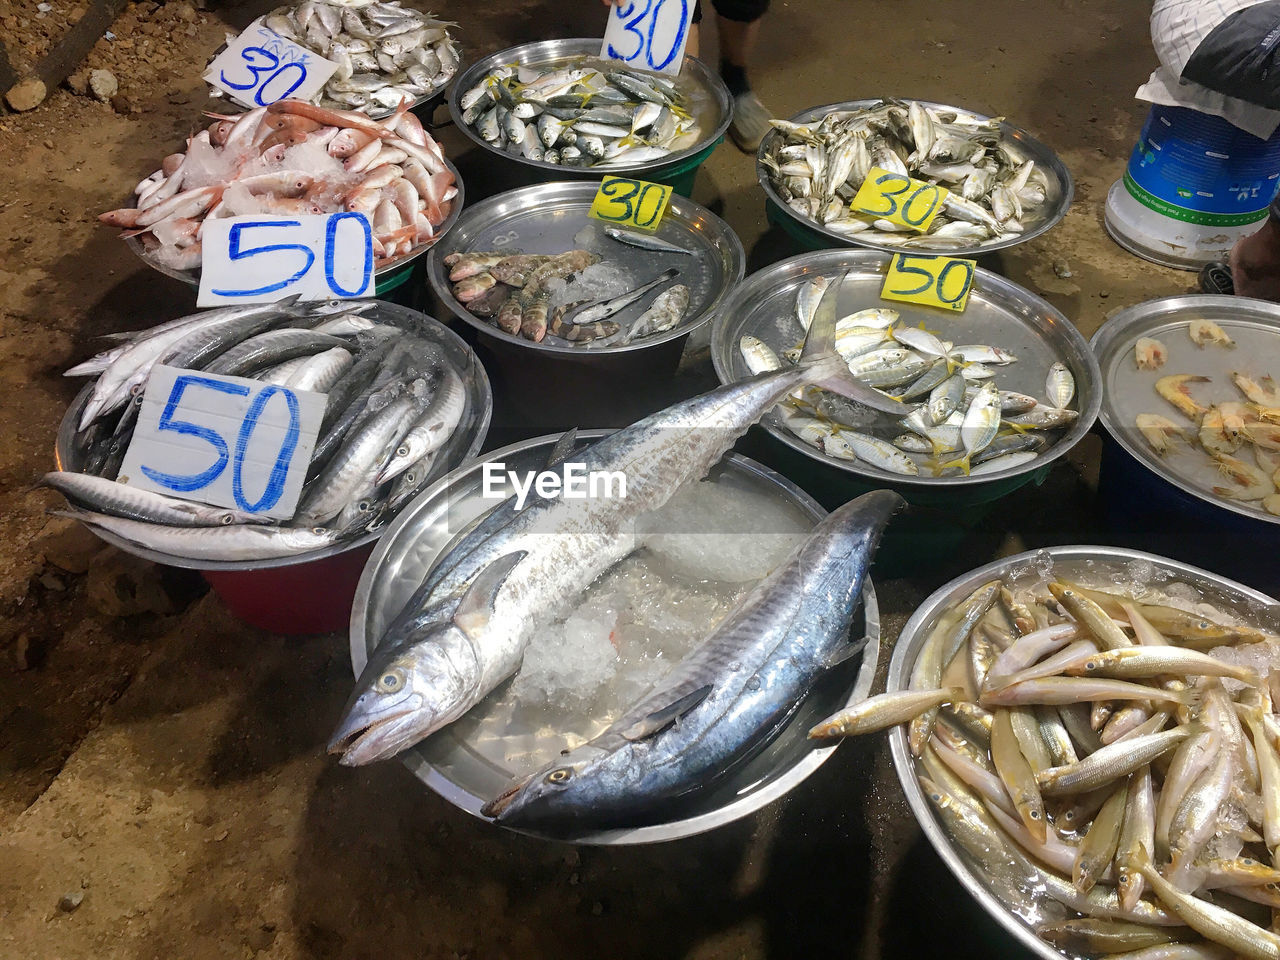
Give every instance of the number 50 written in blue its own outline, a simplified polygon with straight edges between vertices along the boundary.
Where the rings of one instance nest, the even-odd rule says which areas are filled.
[[[344,212],[294,217],[246,216],[205,221],[198,306],[274,301],[293,294],[304,300],[359,297],[371,294],[374,262],[372,232],[368,219],[362,213]]]

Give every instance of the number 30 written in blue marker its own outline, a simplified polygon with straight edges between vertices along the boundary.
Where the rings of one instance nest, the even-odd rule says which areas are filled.
[[[278,56],[264,47],[246,47],[241,53],[245,68],[251,76],[247,82],[239,82],[228,77],[225,70],[219,72],[219,80],[232,90],[255,90],[253,100],[260,106],[265,106],[288,97],[304,83],[307,77],[307,67],[297,60],[280,65]],[[295,75],[293,83],[287,87],[283,86],[287,81],[291,68]],[[271,84],[276,81],[276,90],[268,95]]]
[[[274,385],[265,386],[252,401],[238,431],[233,460],[226,437],[211,427],[178,418],[177,413],[188,387],[209,389],[234,396],[249,396],[249,386],[187,373],[176,378],[157,424],[157,431],[196,437],[209,445],[215,458],[210,467],[198,473],[186,475],[166,473],[143,465],[140,469],[153,482],[179,493],[191,493],[205,488],[217,480],[231,462],[233,495],[239,509],[252,513],[269,510],[278,503],[284,491],[286,477],[299,439],[301,422],[298,398],[290,389]],[[278,394],[282,397],[288,411],[288,427],[262,494],[256,502],[249,502],[244,491],[243,472],[248,446],[258,422],[271,399]]]
[[[616,15],[622,23],[622,29],[636,38],[633,51],[627,53],[619,50],[611,43],[607,45],[608,56],[630,64],[642,59],[649,69],[662,70],[669,66],[683,46],[689,20],[689,9],[688,0],[680,0],[680,13],[671,45],[662,58],[657,60],[654,49],[655,33],[663,6],[668,0],[643,0],[643,8],[639,8],[641,0],[630,0],[625,6],[616,8]],[[646,17],[648,22],[645,30]]]

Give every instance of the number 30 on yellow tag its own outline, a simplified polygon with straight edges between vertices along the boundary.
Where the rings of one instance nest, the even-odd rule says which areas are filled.
[[[617,225],[653,231],[658,227],[667,208],[672,191],[671,186],[619,177],[604,177],[593,200],[588,216]]]
[[[965,309],[974,278],[975,261],[937,256],[895,254],[891,259],[881,292],[882,299],[920,304],[960,312]]]
[[[909,229],[927,232],[948,196],[947,191],[937,185],[920,181],[876,167],[870,170],[851,203],[851,210],[886,220]]]

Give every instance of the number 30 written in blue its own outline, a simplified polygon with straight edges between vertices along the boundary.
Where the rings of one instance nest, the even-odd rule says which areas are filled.
[[[635,50],[625,55],[610,44],[608,48],[609,56],[631,64],[643,55],[649,69],[662,70],[670,64],[683,44],[687,28],[689,11],[688,0],[680,0],[681,12],[671,47],[660,61],[656,60],[653,48],[656,28],[659,22],[659,14],[666,0],[644,0],[644,7],[637,12],[638,0],[630,0],[625,7],[619,7],[616,12],[623,25],[624,31],[636,37]],[[647,16],[649,20],[647,34],[640,26]]]
[[[288,97],[305,82],[307,75],[306,65],[295,61],[280,65],[278,56],[263,47],[247,47],[240,53],[250,77],[248,82],[238,82],[227,77],[225,70],[219,73],[220,81],[233,90],[247,90],[255,88],[254,101],[262,107]],[[294,70],[297,76],[293,83],[275,95],[267,96],[268,87],[277,79],[283,83],[290,69]],[[263,74],[271,73],[264,80]]]
[[[271,510],[283,495],[286,476],[300,436],[300,411],[296,394],[285,388],[271,384],[261,391],[251,404],[241,424],[236,443],[232,480],[233,495],[238,507],[247,512]],[[197,437],[210,445],[215,456],[213,464],[204,471],[188,475],[170,474],[142,465],[141,471],[154,482],[180,493],[188,493],[208,487],[223,473],[231,459],[226,439],[213,428],[177,418],[176,414],[188,387],[201,387],[236,396],[248,396],[249,386],[193,375],[181,375],[176,378],[157,424],[157,430]],[[243,490],[243,468],[249,442],[266,405],[276,393],[282,395],[289,412],[289,423],[274,465],[261,496],[256,503],[249,503]]]

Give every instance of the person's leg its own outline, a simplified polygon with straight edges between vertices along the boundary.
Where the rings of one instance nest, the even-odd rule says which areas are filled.
[[[691,25],[685,48],[685,56],[698,57],[699,51],[700,23],[702,19],[702,7],[701,0],[696,0],[691,21]]]
[[[1232,283],[1236,295],[1280,302],[1280,196],[1272,203],[1267,219],[1256,232],[1238,241],[1232,249],[1229,256]]]
[[[747,152],[754,152],[769,129],[770,114],[751,89],[747,74],[747,67],[759,29],[760,21],[768,7],[768,0],[712,0],[716,10],[721,58],[720,72],[734,101],[734,114],[729,134],[739,148]]]

